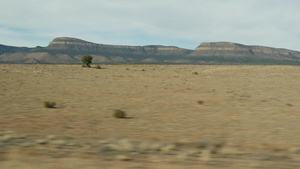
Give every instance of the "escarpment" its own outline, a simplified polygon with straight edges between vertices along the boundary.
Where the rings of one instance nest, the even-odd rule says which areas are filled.
[[[249,46],[235,43],[227,42],[215,42],[211,43],[202,43],[191,53],[188,56],[195,58],[210,58],[216,60],[222,61],[228,63],[236,63],[261,64],[290,64],[295,61],[295,63],[300,61],[300,52],[284,49],[273,48],[260,46]]]
[[[229,42],[203,42],[194,50],[185,49],[174,46],[151,45],[143,46],[135,46],[115,45],[99,44],[90,42],[75,38],[67,37],[59,37],[50,42],[48,46],[44,47],[29,48],[23,47],[15,47],[0,45],[0,63],[33,63],[56,64],[81,64],[81,57],[84,55],[94,55],[93,63],[99,64],[103,63],[112,64],[215,64],[219,65],[238,64],[247,64],[290,65],[300,65],[300,52],[291,50],[259,46],[249,46],[241,44]]]
[[[98,44],[89,42],[74,38],[63,37],[61,38],[56,38],[51,42],[49,44],[46,48],[52,50],[63,50],[67,51],[70,50],[82,53],[86,53],[91,52],[99,54],[108,55],[106,54],[131,55],[141,55],[141,56],[150,54],[151,55],[180,55],[188,53],[189,50],[176,47],[172,46],[150,45],[148,46],[132,46],[112,45]]]

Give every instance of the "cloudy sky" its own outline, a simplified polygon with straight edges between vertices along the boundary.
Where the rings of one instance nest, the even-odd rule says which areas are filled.
[[[0,0],[0,44],[31,47],[40,46],[45,46],[56,37],[74,37],[97,43],[120,45],[133,45],[138,46],[155,44],[176,46],[184,48],[193,49],[197,47],[201,42],[209,42],[226,41],[240,43],[248,45],[258,45],[291,49],[300,51],[300,1],[296,0]]]

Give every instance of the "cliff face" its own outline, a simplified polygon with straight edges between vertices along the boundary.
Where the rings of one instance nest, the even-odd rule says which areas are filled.
[[[194,50],[189,50],[180,48],[173,46],[149,45],[150,46],[132,46],[112,45],[98,44],[74,38],[64,37],[56,38],[46,47],[26,48],[11,47],[3,45],[0,45],[0,63],[38,63],[71,64],[81,64],[81,57],[88,54],[93,56],[93,63],[100,64],[100,63],[117,64],[121,63],[124,64],[142,63],[153,64],[277,64],[300,65],[300,52],[284,49],[280,49],[258,46],[248,46],[240,44],[227,42],[202,43]]]

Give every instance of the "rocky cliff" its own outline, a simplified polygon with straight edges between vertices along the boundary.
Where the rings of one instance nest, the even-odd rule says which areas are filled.
[[[55,38],[47,47],[23,48],[0,45],[0,63],[38,63],[61,64],[81,64],[81,56],[89,54],[94,56],[93,63],[97,63],[117,64],[121,63],[126,64],[141,64],[145,63],[154,64],[279,64],[300,65],[300,52],[289,50],[258,46],[248,46],[240,44],[227,42],[201,43],[195,50],[191,50],[180,48],[173,46],[149,45],[150,46],[132,46],[112,45],[98,44],[74,38],[64,37],[59,38]]]

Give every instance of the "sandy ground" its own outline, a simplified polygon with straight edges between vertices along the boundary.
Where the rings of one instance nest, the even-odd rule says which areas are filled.
[[[88,68],[83,68],[79,65],[16,65],[0,64],[0,98],[1,102],[0,111],[0,168],[99,168],[175,168],[249,168],[300,168],[300,67],[292,66],[221,66],[175,65],[103,65],[102,69]],[[113,117],[113,112],[116,108],[126,111],[128,118],[118,119]],[[157,149],[151,148],[142,151],[141,144],[148,141],[152,145],[160,143]],[[48,109],[42,104],[46,101],[53,101],[57,103],[56,108]],[[120,148],[124,139],[131,140],[125,143],[129,149]],[[54,137],[58,137],[65,142],[55,141]],[[105,151],[110,145],[110,152]]]

